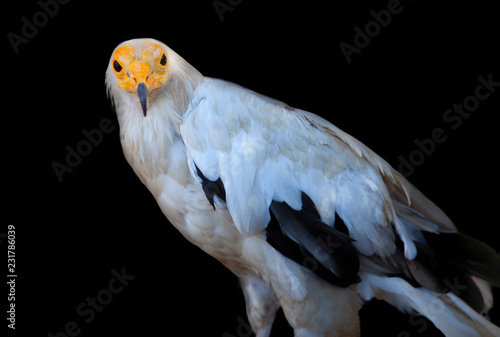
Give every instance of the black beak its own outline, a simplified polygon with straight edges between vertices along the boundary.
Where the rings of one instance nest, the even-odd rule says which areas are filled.
[[[139,99],[144,116],[145,118],[147,114],[147,100],[149,93],[149,89],[144,82],[140,82],[137,87],[136,90],[139,97]]]

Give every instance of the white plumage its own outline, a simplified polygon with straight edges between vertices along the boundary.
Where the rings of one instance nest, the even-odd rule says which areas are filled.
[[[426,316],[448,336],[499,336],[500,330],[477,312],[490,309],[492,296],[488,282],[498,285],[498,275],[476,270],[459,258],[456,262],[441,249],[429,248],[427,233],[441,233],[437,238],[450,238],[450,242],[471,242],[482,253],[496,255],[491,248],[460,234],[449,218],[386,162],[358,141],[322,118],[225,81],[204,77],[177,54],[161,42],[150,39],[125,41],[114,50],[106,74],[107,89],[116,106],[124,155],[137,175],[152,193],[169,221],[190,241],[221,262],[240,278],[246,301],[250,324],[259,337],[269,335],[276,310],[281,306],[297,336],[356,336],[360,334],[358,312],[363,300],[374,298],[383,299],[405,311],[416,311]],[[459,276],[467,280],[477,301],[475,311],[455,294],[439,292],[442,279],[455,274],[436,275],[430,262],[435,255],[447,269],[450,264]],[[428,308],[429,301],[436,301],[444,309],[439,312]]]

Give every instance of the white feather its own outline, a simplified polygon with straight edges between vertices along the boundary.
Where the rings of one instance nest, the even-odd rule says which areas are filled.
[[[262,311],[258,301],[271,301],[274,311],[281,305],[297,336],[359,336],[359,317],[360,299],[382,298],[403,310],[416,311],[427,316],[440,329],[451,336],[500,335],[498,329],[453,295],[440,294],[421,288],[415,288],[401,278],[387,278],[371,274],[385,272],[384,267],[374,262],[380,257],[384,260],[396,251],[396,235],[404,242],[405,257],[411,261],[417,253],[414,241],[424,241],[421,231],[440,232],[455,232],[456,228],[447,216],[386,162],[363,144],[322,118],[228,82],[204,77],[177,54],[161,42],[149,39],[138,39],[125,42],[138,49],[133,58],[141,58],[141,44],[152,42],[159,44],[169,55],[170,80],[155,92],[145,118],[136,94],[122,90],[113,71],[111,59],[106,72],[107,93],[114,101],[120,125],[120,135],[125,156],[134,171],[151,192],[168,219],[186,238],[220,261],[242,280],[252,325],[260,337],[268,337],[274,313]],[[302,209],[302,192],[306,193],[314,203],[323,222],[333,227],[336,213],[343,219],[362,261],[359,274],[362,282],[345,288],[336,287],[282,255],[266,241],[266,229],[270,218],[269,207],[272,201],[285,202],[296,211]],[[226,202],[214,195],[215,211],[201,187],[202,178],[198,176],[197,166],[207,179],[214,181],[220,178],[225,186]],[[492,305],[491,291],[484,281],[475,278],[488,308]],[[428,305],[435,302],[443,306],[441,312],[434,312]]]
[[[472,309],[464,302],[452,293],[441,294],[430,291],[424,288],[415,288],[402,279],[394,277],[382,277],[365,273],[361,275],[363,280],[358,286],[358,291],[361,297],[365,300],[376,298],[384,300],[399,308],[400,310],[411,313],[414,310],[420,314],[425,316],[429,319],[447,336],[480,337],[491,337],[500,336],[500,329]]]
[[[392,223],[393,212],[389,194],[379,172],[384,162],[375,155],[370,154],[376,161],[375,166],[360,156],[369,154],[363,145],[343,133],[337,138],[333,133],[335,129],[331,124],[330,134],[319,126],[317,117],[303,111],[286,109],[283,103],[271,100],[235,85],[215,79],[206,79],[194,92],[194,104],[185,116],[180,131],[187,148],[188,155],[210,180],[221,178],[225,185],[228,208],[237,227],[243,235],[258,233],[265,229],[270,218],[269,207],[272,200],[284,201],[294,209],[301,209],[301,192],[308,194],[317,206],[323,220],[332,226],[336,211],[343,218],[360,252],[367,255],[376,254],[387,256],[393,253],[395,248],[393,231],[388,225]],[[239,129],[243,123],[246,129]],[[213,130],[222,130],[219,134]]]

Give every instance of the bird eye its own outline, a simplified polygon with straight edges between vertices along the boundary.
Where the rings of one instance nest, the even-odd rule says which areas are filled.
[[[123,69],[119,62],[115,60],[114,59],[113,66],[114,70],[117,72],[121,72],[122,68]]]
[[[160,59],[160,63],[163,67],[164,66],[167,64],[167,57],[165,53],[162,56],[161,61]]]

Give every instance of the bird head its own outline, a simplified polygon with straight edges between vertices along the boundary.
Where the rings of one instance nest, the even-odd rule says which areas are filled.
[[[114,85],[125,92],[136,96],[140,104],[144,116],[147,116],[148,104],[148,99],[151,94],[165,85],[171,77],[170,64],[169,60],[170,56],[166,46],[158,41],[150,39],[137,39],[124,42],[115,49],[110,60],[110,64],[108,68],[108,74],[112,70],[115,79]]]

